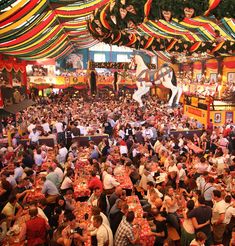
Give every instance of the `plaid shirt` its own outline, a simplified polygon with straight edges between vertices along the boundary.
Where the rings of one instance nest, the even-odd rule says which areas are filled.
[[[130,245],[130,240],[134,240],[134,236],[132,226],[129,222],[126,221],[126,219],[123,219],[118,227],[117,231],[115,235],[115,246],[125,246]]]

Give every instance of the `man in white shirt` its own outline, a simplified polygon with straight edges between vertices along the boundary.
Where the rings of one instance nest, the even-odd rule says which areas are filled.
[[[225,231],[226,225],[224,222],[226,209],[226,204],[223,198],[222,199],[221,191],[217,190],[213,190],[213,200],[215,201],[212,210],[212,217],[211,221],[213,229],[214,241],[215,244],[222,244],[224,231]]]
[[[226,195],[228,196],[225,196],[225,203],[226,203],[224,223],[227,225],[229,224],[233,216],[234,218],[235,216],[235,202],[230,202],[232,201],[232,197],[230,195]]]
[[[33,121],[32,121],[28,127],[27,128],[28,132],[31,133],[36,126]]]
[[[55,124],[54,125],[55,128],[57,133],[57,142],[60,143],[64,141],[65,139],[64,127],[62,122],[61,120],[57,120]]]
[[[147,127],[149,128],[145,128],[142,132],[143,137],[148,140],[153,138],[153,130],[152,132],[151,128]]]
[[[139,184],[139,186],[145,190],[146,192],[147,190],[147,183],[150,181],[154,182],[154,180],[153,176],[150,171],[150,167],[146,166],[145,169],[144,169],[142,174],[141,177]]]
[[[29,135],[29,139],[31,144],[39,144],[39,135],[40,135],[38,131],[37,132],[35,127]]]
[[[14,178],[17,182],[20,181],[20,180],[22,177],[24,173],[24,169],[21,167],[20,163],[16,162],[18,163],[15,163],[14,176]]]
[[[54,168],[55,166],[54,172],[57,174],[59,182],[61,183],[63,179],[64,175],[64,174],[61,168],[58,167],[56,163],[53,163]]]
[[[66,159],[68,152],[67,148],[65,147],[63,143],[62,143],[58,145],[59,147],[59,151],[57,152],[59,152],[57,156],[57,160],[59,163],[63,163],[67,160]]]
[[[181,163],[179,163],[177,164],[178,172],[179,186],[179,187],[184,188],[185,188],[184,182],[186,175],[186,173],[184,169],[183,168]]]
[[[42,123],[41,125],[45,133],[50,133],[51,131],[48,121],[47,123],[45,119],[44,120],[43,118]]]
[[[104,176],[103,183],[104,191],[105,189],[107,193],[108,192],[110,191],[110,193],[112,193],[114,188],[118,186],[119,185],[121,184],[118,182],[117,181],[112,175],[112,169],[110,166],[107,170],[107,174]]]
[[[34,155],[34,159],[35,163],[39,168],[42,164],[46,159],[45,160],[42,156],[42,152],[41,149],[38,149]]]
[[[55,122],[54,126],[56,130],[57,133],[62,133],[64,131],[63,124],[60,120],[59,120]]]
[[[99,215],[93,217],[93,226],[98,229],[95,229],[97,230],[91,232],[91,235],[94,236],[96,235],[97,241],[97,245],[100,246],[106,245],[111,246],[113,246],[113,235],[111,230],[110,227],[103,223],[103,218]]]
[[[179,170],[176,165],[174,161],[172,160],[170,160],[169,163],[168,169],[168,173],[173,172],[177,172],[177,174],[179,174]]]

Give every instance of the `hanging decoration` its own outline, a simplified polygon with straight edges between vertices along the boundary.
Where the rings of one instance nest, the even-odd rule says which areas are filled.
[[[196,52],[201,52],[216,55],[230,55],[234,53],[235,47],[235,28],[234,13],[228,5],[228,1],[232,5],[232,0],[206,0],[200,1],[162,0],[155,1],[149,0],[130,0],[128,1],[114,0],[99,9],[94,14],[94,20],[88,21],[88,28],[93,37],[103,42],[110,44],[121,45],[137,49],[146,49],[152,51],[182,52],[189,55]],[[219,19],[210,14],[215,11],[219,10],[224,12],[223,18]],[[102,23],[101,27],[98,23]]]

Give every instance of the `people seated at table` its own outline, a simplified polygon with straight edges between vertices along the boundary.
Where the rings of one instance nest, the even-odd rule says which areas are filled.
[[[41,119],[46,118],[53,135],[58,135],[59,144],[53,148],[32,144],[22,146],[14,140],[14,149],[0,149],[1,170],[0,175],[1,186],[0,191],[1,212],[8,222],[8,233],[4,233],[3,244],[13,245],[18,236],[16,228],[21,227],[29,220],[29,210],[32,206],[37,207],[37,216],[45,219],[50,224],[48,246],[51,240],[58,245],[69,245],[76,241],[80,244],[91,245],[91,237],[87,230],[93,223],[90,217],[102,216],[104,223],[98,218],[96,226],[107,243],[104,225],[110,224],[115,246],[133,243],[140,245],[160,245],[172,241],[179,245],[179,239],[184,239],[185,245],[189,245],[198,232],[204,232],[207,236],[205,245],[213,245],[213,239],[218,243],[223,243],[227,237],[226,246],[232,236],[234,192],[235,185],[233,169],[235,159],[233,142],[235,129],[230,126],[231,122],[224,127],[213,128],[211,132],[204,132],[197,131],[197,136],[180,134],[172,137],[171,130],[176,129],[195,129],[199,123],[195,120],[187,118],[182,115],[181,107],[176,110],[165,108],[150,98],[149,105],[144,111],[137,110],[136,105],[130,101],[105,98],[98,100],[94,98],[90,100],[64,99],[62,104],[59,97],[45,104],[28,109],[19,114],[27,125],[31,124],[32,118],[35,125],[32,129],[42,124]],[[109,131],[109,137],[98,141],[90,142],[90,146],[80,146],[76,143],[70,144],[65,137],[66,127],[70,128],[71,122],[77,122],[81,132],[89,133],[98,129],[101,133]],[[193,243],[198,243],[198,239],[194,239]],[[18,130],[12,126],[14,133]],[[12,200],[12,194],[17,197]],[[147,203],[148,209],[144,209]],[[154,227],[152,232],[150,226]]]
[[[29,211],[30,219],[22,226],[22,230],[20,233],[20,237],[21,241],[23,239],[27,240],[27,245],[30,246],[42,245],[46,243],[47,234],[48,226],[47,222],[42,217],[38,216],[38,211],[37,207],[30,207]]]
[[[102,191],[100,188],[101,187],[95,187],[93,190],[93,191],[89,199],[88,200],[88,204],[92,205],[93,206],[98,206],[98,201],[100,198]]]
[[[108,167],[106,172],[104,173],[103,174],[103,185],[104,191],[108,194],[112,194],[112,193],[118,185],[120,185],[119,181],[118,183],[117,181],[113,175],[113,171],[111,167]]]
[[[73,189],[73,183],[74,171],[70,169],[71,170],[68,170],[64,178],[60,187],[60,189],[63,195],[64,194],[65,194],[67,190],[72,189]]]
[[[120,199],[121,196],[123,191],[122,187],[118,186],[114,189],[116,190],[110,195],[109,200],[110,208],[112,208],[112,207],[116,202],[117,199]]]
[[[197,234],[196,232],[196,237],[190,244],[190,246],[197,246],[201,245],[199,246],[204,246],[207,238],[207,235],[206,234],[202,232],[198,232]]]
[[[65,196],[64,195],[65,201],[65,210],[69,210],[72,211],[76,209],[76,201],[73,196],[73,191],[71,190],[67,190]]]
[[[0,209],[2,209],[5,205],[9,198],[11,194],[13,187],[9,181],[8,182],[6,178],[5,178],[6,176],[2,178],[1,181],[0,188],[1,186],[0,195]]]
[[[3,214],[7,217],[8,227],[9,228],[14,221],[21,215],[22,209],[21,205],[17,202],[17,197],[12,195],[8,200],[8,201],[4,207],[1,212]]]
[[[61,233],[61,237],[57,240],[57,244],[58,243],[61,245],[69,246],[75,244],[75,245],[79,245],[79,243],[85,242],[87,238],[85,234],[84,236],[84,232],[83,229],[79,227],[79,225],[76,220],[76,218],[74,214],[70,212],[68,212],[66,216],[66,220],[67,222],[65,227],[62,231]]]
[[[59,195],[59,192],[57,188],[54,183],[49,180],[47,180],[45,176],[41,178],[42,184],[43,182],[42,192],[46,197],[47,198],[47,202],[50,203],[54,203]]]
[[[97,177],[97,173],[94,169],[91,173],[91,177],[92,177],[88,184],[88,188],[92,191],[96,188],[98,187],[102,192],[103,189],[103,185],[101,180],[99,180],[101,179]]]

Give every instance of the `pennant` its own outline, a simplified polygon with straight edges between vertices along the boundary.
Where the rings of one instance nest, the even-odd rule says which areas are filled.
[[[149,20],[148,19],[149,14],[150,12],[152,1],[153,0],[147,0],[144,6],[145,21]]]
[[[167,46],[166,51],[170,51],[174,46],[177,42],[177,40],[173,40],[175,41],[172,41],[168,47]]]
[[[106,15],[107,17],[106,11],[109,6],[110,5],[106,5],[102,10],[100,14],[100,20],[102,24],[106,29],[111,30],[111,28],[107,20],[106,19]]]
[[[121,34],[120,31],[115,39],[114,38],[113,44],[117,43],[120,39],[121,38]]]
[[[148,40],[144,47],[144,49],[148,49],[150,47],[154,40],[154,37],[150,37],[149,39],[148,37]]]
[[[190,51],[190,52],[194,52],[199,48],[202,43],[203,42],[198,41],[200,42],[197,42],[191,46]]]
[[[214,9],[218,6],[221,1],[222,0],[209,0],[209,7],[207,11],[205,11],[204,15],[207,16],[209,15],[210,11]]]
[[[220,50],[223,45],[224,45],[225,41],[224,41],[222,42],[221,42],[215,46],[215,47],[211,52],[212,54],[217,51]]]
[[[130,46],[133,45],[136,41],[137,39],[135,34],[130,34],[129,38],[130,42],[126,44],[128,45],[126,46]]]

